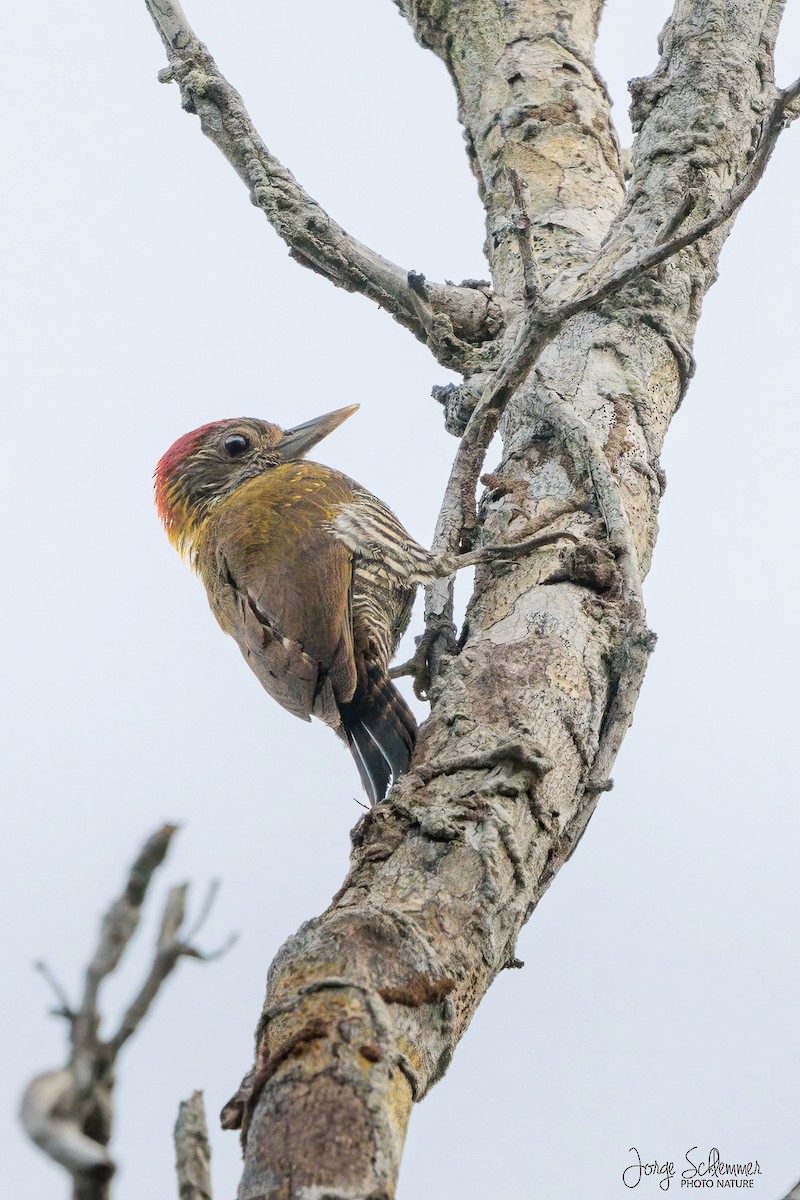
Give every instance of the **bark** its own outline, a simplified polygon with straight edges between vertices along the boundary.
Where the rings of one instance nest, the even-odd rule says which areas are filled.
[[[496,336],[504,321],[503,306],[487,284],[469,280],[463,285],[429,283],[421,272],[406,270],[377,254],[346,232],[304,191],[287,168],[273,156],[254,127],[239,94],[225,80],[208,51],[194,34],[178,0],[145,0],[170,56],[170,66],[159,74],[162,82],[178,82],[185,110],[198,115],[204,133],[215,143],[249,189],[252,204],[262,210],[298,262],[324,276],[337,286],[366,295],[427,344],[441,364],[465,371],[480,358],[479,347]]]
[[[494,0],[472,0],[467,4],[448,4],[415,0],[398,0],[398,6],[410,21],[418,39],[443,59],[453,79],[471,162],[486,213],[487,236],[484,245],[496,291],[505,297],[525,296],[525,258],[519,246],[527,247],[543,286],[582,265],[597,251],[623,200],[623,182],[617,138],[610,121],[610,103],[606,88],[594,65],[594,47],[602,0],[579,0],[502,4]]]
[[[189,1100],[181,1103],[174,1133],[176,1154],[176,1167],[178,1178],[180,1200],[211,1200],[212,1196],[210,1173],[210,1151],[202,1092],[195,1092]]]
[[[392,1197],[411,1107],[440,1079],[483,994],[501,969],[516,966],[516,937],[559,868],[569,859],[602,793],[633,711],[653,638],[646,625],[640,587],[652,557],[664,477],[658,460],[667,429],[692,377],[694,331],[736,210],[757,183],[782,127],[796,114],[799,84],[780,92],[773,81],[773,54],[783,0],[679,0],[660,40],[660,62],[652,75],[631,84],[636,135],[626,191],[605,87],[592,62],[601,0],[397,0],[420,42],[442,58],[453,79],[474,172],[484,207],[497,327],[453,318],[455,299],[425,297],[458,328],[465,384],[440,394],[449,428],[462,435],[436,533],[437,554],[524,539],[557,523],[580,542],[542,546],[524,558],[479,566],[458,654],[446,634],[453,610],[446,582],[428,593],[427,688],[432,704],[409,774],[355,827],[350,872],[330,908],[287,941],[270,968],[253,1069],[222,1115],[226,1127],[241,1127],[246,1159],[239,1200],[298,1197]],[[147,0],[170,53],[170,75],[218,145],[234,100],[176,4]],[[500,425],[503,456],[475,512],[475,490],[489,438]],[[271,222],[306,259],[306,238],[255,195]],[[392,311],[444,358],[426,323],[415,328],[400,287]],[[329,243],[343,245],[334,226]]]

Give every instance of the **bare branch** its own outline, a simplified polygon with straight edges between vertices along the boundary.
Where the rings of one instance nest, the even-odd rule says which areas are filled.
[[[235,943],[235,936],[229,938],[219,950],[211,954],[205,954],[190,944],[190,938],[199,931],[210,912],[218,887],[212,887],[190,932],[184,941],[178,936],[185,917],[185,903],[188,884],[170,889],[164,910],[155,955],[149,972],[139,992],[125,1012],[117,1032],[107,1044],[114,1057],[136,1030],[148,1012],[162,985],[174,969],[180,958],[190,958],[208,962],[226,952]]]
[[[726,200],[710,215],[689,229],[671,236],[671,228],[661,229],[655,245],[635,262],[608,277],[596,287],[548,312],[544,310],[538,314],[541,325],[560,327],[569,318],[591,309],[716,229],[733,216],[754,191],[761,180],[781,133],[800,113],[795,104],[800,96],[800,78],[786,89],[779,91],[769,114],[763,124],[760,138],[750,163],[742,179],[730,192]],[[692,210],[691,198],[686,197],[677,211],[675,226]]]
[[[103,919],[99,941],[87,970],[81,1013],[82,1019],[90,1021],[95,1020],[97,995],[102,980],[114,971],[139,924],[141,908],[154,872],[164,859],[178,826],[165,825],[148,840],[131,868],[124,892],[110,908]]]
[[[401,268],[363,245],[340,227],[298,183],[286,167],[268,150],[251,120],[239,93],[223,77],[210,53],[193,32],[178,0],[145,0],[164,44],[171,64],[158,77],[164,82],[178,82],[184,109],[199,116],[202,130],[227,158],[249,190],[252,203],[261,210],[299,263],[320,273],[337,286],[363,294],[389,312],[430,348],[440,363],[461,371],[474,366],[479,356],[476,348],[495,337],[503,325],[503,312],[490,289],[428,283],[423,275]]]
[[[475,551],[440,560],[436,566],[443,577],[466,567],[498,562],[512,562],[516,559],[564,540],[579,544],[581,539],[569,530],[555,530],[518,541],[485,546]]]
[[[205,897],[199,909],[195,920],[185,936],[186,942],[191,943],[197,935],[202,929],[209,917],[219,892],[220,885],[219,880],[212,880],[207,889]]]
[[[140,991],[128,1009],[115,1036],[106,1042],[99,1037],[98,993],[102,982],[115,970],[140,921],[141,910],[154,873],[164,859],[177,826],[165,825],[148,839],[131,868],[122,895],[111,905],[102,921],[99,939],[86,974],[81,1009],[73,1011],[63,990],[43,963],[36,965],[54,989],[61,1005],[57,1013],[70,1018],[71,1052],[66,1068],[48,1072],[31,1081],[22,1101],[21,1118],[25,1130],[36,1145],[73,1175],[75,1200],[108,1200],[108,1181],[116,1168],[107,1148],[112,1129],[115,1064],[120,1049],[137,1029],[162,985],[181,957],[208,958],[179,937],[185,914],[186,885],[171,889],[164,907],[153,964]],[[217,889],[211,887],[191,934],[197,932],[208,915]]]
[[[531,223],[525,206],[519,174],[513,167],[507,167],[506,171],[514,200],[515,210],[513,215],[523,273],[524,294],[526,302],[531,306],[536,300],[540,290],[540,282],[531,244]]]
[[[59,1007],[53,1011],[53,1015],[62,1016],[70,1020],[74,1019],[74,1013],[65,990],[46,963],[38,960],[33,966],[43,977],[54,993],[59,1003]]]
[[[590,491],[596,501],[602,515],[609,543],[619,564],[625,603],[634,606],[638,613],[643,611],[642,578],[629,518],[626,511],[619,484],[615,477],[603,448],[587,424],[572,407],[548,387],[542,375],[536,370],[535,387],[528,392],[528,398],[535,414],[555,431],[565,446],[575,452],[584,465],[590,484]]]
[[[115,1168],[107,1149],[84,1133],[78,1120],[70,1115],[76,1108],[77,1090],[74,1072],[66,1068],[49,1072],[35,1078],[28,1086],[23,1097],[20,1115],[22,1124],[29,1137],[45,1154],[64,1167],[74,1176],[86,1176],[101,1185],[111,1177]]]
[[[177,1170],[180,1200],[212,1200],[212,1192],[210,1172],[210,1147],[202,1091],[195,1091],[189,1100],[181,1102],[174,1132]]]
[[[527,374],[544,346],[545,337],[532,310],[528,310],[506,333],[507,348],[494,372],[488,377],[470,416],[454,460],[436,526],[432,550],[437,557],[455,554],[459,549],[470,550],[476,526],[475,511],[475,493],[489,444],[498,424],[503,407],[513,390]],[[425,615],[426,625],[452,620],[452,580],[441,580],[426,589]]]

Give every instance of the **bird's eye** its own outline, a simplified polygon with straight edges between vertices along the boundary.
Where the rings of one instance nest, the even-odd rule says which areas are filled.
[[[224,448],[227,454],[231,457],[239,457],[248,451],[250,447],[250,442],[249,438],[241,434],[233,434],[226,438],[224,442]]]

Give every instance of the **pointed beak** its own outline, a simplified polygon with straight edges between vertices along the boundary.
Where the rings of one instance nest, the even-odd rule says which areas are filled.
[[[358,403],[324,415],[286,431],[276,448],[286,460],[295,460],[303,458],[315,445],[327,436],[359,408]]]

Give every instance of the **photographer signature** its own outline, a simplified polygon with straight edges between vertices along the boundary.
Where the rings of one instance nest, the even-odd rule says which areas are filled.
[[[762,1174],[758,1160],[737,1162],[722,1161],[718,1148],[712,1147],[704,1160],[697,1155],[698,1146],[694,1146],[685,1152],[685,1160],[688,1165],[681,1172],[682,1186],[711,1186],[715,1181],[717,1186],[753,1186],[752,1180],[755,1175]],[[663,1191],[667,1191],[676,1174],[675,1160],[666,1160],[660,1163],[656,1159],[644,1162],[637,1147],[631,1147],[628,1151],[636,1157],[622,1172],[622,1180],[625,1186],[631,1189],[638,1186],[643,1178],[650,1177],[657,1179],[659,1188]]]

